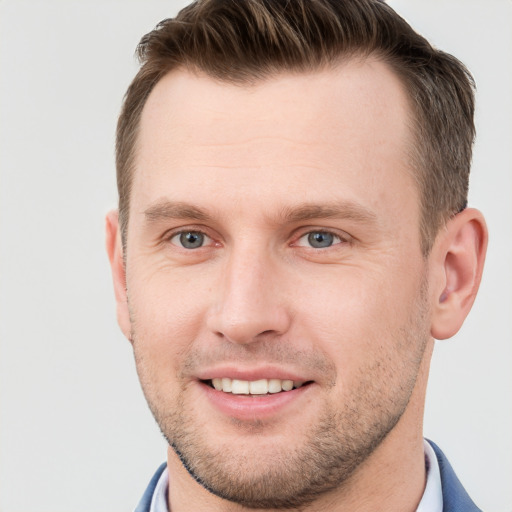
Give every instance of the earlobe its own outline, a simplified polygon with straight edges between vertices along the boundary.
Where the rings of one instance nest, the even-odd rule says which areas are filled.
[[[435,339],[445,339],[454,335],[461,327],[474,302],[481,281],[488,237],[485,221],[481,213],[474,209],[466,209],[449,220],[443,232],[439,235],[433,248],[431,256],[433,260],[431,270],[437,274],[437,289],[432,290],[433,296],[433,303],[431,333]]]
[[[117,210],[113,210],[108,213],[106,217],[106,247],[111,267],[113,280],[114,289],[117,306],[117,317],[118,323],[124,335],[130,340],[131,336],[131,326],[127,296],[125,265],[123,255],[123,251]]]

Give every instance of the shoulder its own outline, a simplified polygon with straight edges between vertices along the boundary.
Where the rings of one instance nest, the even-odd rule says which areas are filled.
[[[462,485],[445,455],[436,444],[428,440],[434,451],[438,461],[440,472],[443,497],[443,512],[482,512],[471,499]]]
[[[149,512],[150,510],[152,498],[159,479],[166,467],[166,463],[162,463],[151,479],[139,503],[133,512]]]

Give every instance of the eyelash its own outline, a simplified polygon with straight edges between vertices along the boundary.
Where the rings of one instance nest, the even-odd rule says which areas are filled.
[[[348,243],[350,237],[341,235],[332,231],[325,229],[311,229],[305,232],[304,232],[289,245],[293,247],[302,247],[315,250],[324,250],[343,243]],[[189,229],[183,229],[171,233],[166,236],[166,240],[172,244],[182,249],[189,251],[206,247],[212,243],[215,240],[201,229],[193,228]],[[203,243],[197,247],[186,247],[180,242],[172,240],[187,234],[196,234],[204,237]],[[332,237],[332,242],[330,245],[323,247],[316,247],[312,246],[310,238],[306,244],[299,243],[303,240],[313,235],[321,235],[329,237]],[[321,239],[318,243],[322,243]]]
[[[199,229],[182,229],[182,230],[175,232],[169,234],[166,238],[170,243],[182,249],[189,250],[204,248],[207,244],[204,243],[198,247],[194,248],[188,248],[183,246],[183,244],[173,242],[173,240],[184,235],[191,234],[199,235],[203,236],[205,240],[203,242],[209,242],[209,243],[213,242],[213,239],[203,231]]]
[[[337,233],[324,229],[314,229],[308,231],[304,233],[298,238],[296,242],[291,245],[295,246],[306,247],[306,248],[319,250],[323,249],[327,249],[342,243],[346,242],[347,240]],[[332,237],[332,243],[325,247],[314,247],[310,238],[313,235],[321,235],[329,237]],[[302,245],[299,241],[304,240],[308,240],[307,246],[306,244]]]

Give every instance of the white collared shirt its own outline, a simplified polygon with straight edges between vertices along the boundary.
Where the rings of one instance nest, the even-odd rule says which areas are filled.
[[[439,465],[436,454],[428,441],[424,440],[424,449],[427,474],[427,481],[423,495],[416,512],[442,512],[443,508],[443,502],[441,481]],[[163,512],[167,512],[165,508]]]
[[[168,468],[166,467],[162,473],[158,481],[153,494],[150,508],[150,512],[169,512],[167,500],[169,479]]]
[[[427,478],[425,490],[416,512],[442,512],[443,506],[442,490],[439,466],[436,456],[433,449],[425,439],[424,442],[425,461],[427,472]],[[168,508],[167,501],[169,478],[168,470],[166,467],[159,479],[154,492],[151,503],[150,512],[170,512]]]

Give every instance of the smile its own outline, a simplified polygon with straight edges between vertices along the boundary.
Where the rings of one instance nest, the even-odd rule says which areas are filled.
[[[285,372],[278,370],[274,372],[269,369],[260,369],[251,371],[231,370],[226,369],[222,370],[216,369],[207,376],[203,374],[198,381],[201,394],[222,416],[244,422],[253,422],[257,420],[277,419],[286,414],[301,414],[306,402],[302,402],[319,388],[313,380],[290,375],[278,375]],[[262,372],[272,378],[263,378]],[[232,375],[224,378],[223,375]],[[275,378],[279,376],[283,378]]]
[[[273,394],[290,391],[299,388],[306,383],[302,381],[284,380],[275,378],[267,379],[261,379],[252,381],[226,378],[214,378],[207,382],[215,389],[227,393],[242,395],[260,395]]]

